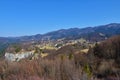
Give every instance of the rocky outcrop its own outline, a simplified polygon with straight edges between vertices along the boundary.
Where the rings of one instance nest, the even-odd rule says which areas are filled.
[[[5,59],[9,61],[20,61],[22,59],[27,58],[31,56],[31,57],[35,54],[32,52],[24,52],[15,54],[6,52],[5,55]]]

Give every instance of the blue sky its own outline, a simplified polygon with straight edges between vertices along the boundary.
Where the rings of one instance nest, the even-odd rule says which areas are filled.
[[[52,31],[60,29],[65,29],[77,27],[80,28],[99,25],[111,23],[119,23],[120,21],[120,0],[0,0],[0,36],[6,36],[4,37],[11,36],[21,36],[26,35],[43,34]]]

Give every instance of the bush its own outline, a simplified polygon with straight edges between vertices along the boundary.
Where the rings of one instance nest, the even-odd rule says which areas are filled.
[[[41,79],[46,80],[76,80],[81,78],[82,76],[82,69],[76,69],[75,66],[73,59],[72,61],[66,58],[62,60],[60,58],[58,59],[52,60],[44,59],[40,59],[31,61],[27,60],[23,60],[19,62],[9,62],[9,63],[5,61],[0,61],[0,74],[1,80],[28,80],[32,77],[33,77],[39,80]]]

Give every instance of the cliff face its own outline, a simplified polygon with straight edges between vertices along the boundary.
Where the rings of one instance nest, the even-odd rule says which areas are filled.
[[[34,53],[32,52],[23,52],[20,54],[21,53],[17,54],[9,53],[5,53],[5,59],[9,61],[20,61],[22,59],[27,58],[31,56],[33,56]]]

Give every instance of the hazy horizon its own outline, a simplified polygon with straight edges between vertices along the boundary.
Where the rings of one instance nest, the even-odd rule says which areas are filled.
[[[61,29],[77,28],[92,27],[106,24],[113,23],[119,23],[120,21],[120,15],[119,17],[120,12],[119,7],[120,9],[120,1],[110,0],[102,1],[104,0],[99,1],[93,0],[92,1],[88,0],[81,1],[75,0],[65,0],[67,1],[61,0],[50,0],[52,1],[46,0],[43,1],[41,0],[2,0],[0,2],[0,11],[1,9],[0,18],[0,26],[1,30],[0,33],[0,37],[11,37],[31,35],[49,33],[47,32],[55,31]]]
[[[14,37],[12,38],[19,37],[29,36],[38,35],[42,35],[52,32],[64,29],[65,30],[75,28],[83,29],[84,28],[93,27],[97,27],[105,25],[114,24],[120,24],[120,23],[106,23],[108,24],[103,24],[92,26],[88,26],[84,27],[86,26],[80,27],[74,27],[66,28],[62,28],[50,31],[43,33],[30,34],[28,36],[27,34],[15,36],[0,36],[1,37],[12,37],[10,38]]]

